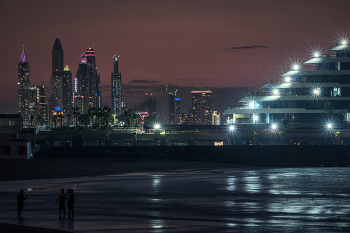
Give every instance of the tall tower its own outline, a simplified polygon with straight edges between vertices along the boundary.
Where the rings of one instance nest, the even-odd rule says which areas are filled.
[[[49,118],[51,119],[54,109],[58,106],[62,105],[61,101],[60,103],[62,93],[61,88],[61,82],[63,74],[63,51],[61,43],[59,39],[60,38],[56,38],[53,48],[52,53],[52,74],[50,77],[50,89],[49,110]]]
[[[89,78],[88,82],[89,88],[89,102],[87,106],[91,107],[100,108],[101,106],[101,91],[100,80],[100,76],[97,72],[97,69],[95,55],[94,51],[90,46],[86,51],[85,55],[86,57],[86,62],[88,65]]]
[[[191,124],[200,125],[211,125],[212,123],[212,92],[208,90],[209,91],[191,91],[192,95],[192,108],[190,112],[192,120],[191,118],[190,122]]]
[[[72,85],[72,74],[69,69],[68,65],[66,65],[63,70],[62,75],[61,83],[61,87],[60,92],[61,90],[60,97],[61,95],[60,103],[62,104],[60,104],[63,113],[68,119],[68,117],[72,117],[73,99],[73,95],[72,90],[73,92]]]
[[[111,109],[111,113],[114,114],[120,115],[121,114],[122,104],[122,86],[121,73],[119,73],[119,63],[118,65],[119,56],[115,55],[113,56],[114,64],[114,71],[111,75],[111,104],[112,108]]]
[[[29,123],[29,103],[30,99],[29,80],[29,66],[26,55],[24,51],[24,46],[23,44],[23,49],[18,67],[18,99],[19,113],[22,114],[23,121],[23,125],[28,125]]]

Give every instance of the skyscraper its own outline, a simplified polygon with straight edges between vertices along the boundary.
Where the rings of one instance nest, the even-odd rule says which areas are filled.
[[[202,125],[211,125],[212,123],[212,92],[208,90],[209,91],[191,91],[192,95],[192,108],[190,112],[191,116],[191,124]]]
[[[29,81],[29,66],[26,55],[24,51],[24,46],[23,44],[23,49],[18,67],[18,99],[19,113],[22,114],[23,121],[23,125],[28,125],[29,123],[29,104],[30,98]]]
[[[179,124],[180,122],[180,110],[181,104],[180,99],[179,97],[175,97],[175,124]]]
[[[46,90],[45,86],[37,86],[36,89],[36,111],[37,121],[37,125],[47,125],[48,123],[47,109],[46,96]]]
[[[168,105],[168,110],[169,124],[174,125],[175,121],[175,97],[174,93],[170,92],[169,93],[168,98],[169,96],[168,102],[169,100]]]
[[[49,115],[50,119],[55,110],[56,107],[61,107],[63,115],[68,116],[66,115],[71,115],[72,111],[72,104],[73,100],[72,89],[72,75],[67,65],[63,69],[63,49],[59,38],[56,38],[53,48],[52,53],[52,73],[50,81],[50,88],[49,111]]]
[[[100,81],[100,76],[97,72],[97,69],[95,59],[95,54],[93,49],[90,46],[86,51],[86,53],[81,56],[81,61],[80,61],[76,75],[74,79],[74,106],[80,108],[81,113],[86,113],[87,109],[94,107],[99,109],[101,106],[102,99]]]
[[[63,51],[61,43],[59,38],[56,38],[53,48],[52,53],[52,74],[50,77],[50,88],[49,109],[49,119],[51,119],[53,113],[55,108],[58,106],[62,105],[62,103],[60,103],[62,93],[61,88],[61,82],[63,74]]]
[[[111,106],[112,106],[111,110],[112,114],[118,114],[118,116],[121,112],[122,106],[122,86],[121,73],[119,73],[118,64],[119,56],[115,55],[113,56],[114,64],[114,71],[111,75]]]
[[[73,92],[72,85],[72,74],[69,69],[68,65],[66,65],[63,70],[62,74],[63,74],[61,79],[60,98],[61,96],[60,102],[60,104],[63,114],[67,117],[65,118],[72,117],[73,99],[73,95],[72,90]]]

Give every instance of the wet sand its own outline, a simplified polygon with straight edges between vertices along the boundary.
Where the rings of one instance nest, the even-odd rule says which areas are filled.
[[[224,168],[237,167],[237,165],[224,163],[217,163],[194,161],[163,160],[145,159],[134,159],[88,158],[84,159],[76,158],[37,158],[39,159],[23,160],[1,160],[0,167],[0,181],[24,180],[41,179],[65,178],[89,176],[107,175],[140,172],[150,172],[154,171],[165,172],[171,172],[175,170],[183,169]]]
[[[0,164],[0,181],[26,180],[39,179],[69,178],[73,177],[94,176],[141,172],[173,172],[180,169],[201,169],[210,167],[211,168],[222,168],[235,167],[231,164],[188,161],[158,160],[144,159],[146,160],[134,159],[117,159],[103,158],[97,159],[93,158],[81,159],[70,158],[66,159],[60,158],[37,158],[39,159],[23,160],[2,160]],[[48,233],[68,232],[53,229],[41,228],[19,225],[0,223],[1,233],[14,233],[18,232],[39,233],[43,232]]]

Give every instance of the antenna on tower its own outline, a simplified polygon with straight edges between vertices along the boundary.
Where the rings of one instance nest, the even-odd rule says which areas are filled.
[[[110,49],[109,50],[115,55],[113,57],[119,57],[119,55],[116,55],[116,53],[108,46],[106,47]]]

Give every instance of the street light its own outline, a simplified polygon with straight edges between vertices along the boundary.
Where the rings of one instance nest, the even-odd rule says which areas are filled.
[[[233,132],[235,130],[235,126],[234,125],[230,125],[229,127],[229,131]]]
[[[271,128],[272,126],[272,130],[273,128],[274,130],[278,127],[277,126],[276,124],[272,124]]]
[[[157,123],[154,127],[155,129],[159,129],[160,127],[159,123],[158,125]]]
[[[330,123],[327,124],[327,129],[332,129],[333,127],[334,126]]]
[[[255,114],[253,116],[253,122],[255,123],[259,120],[259,116]]]

